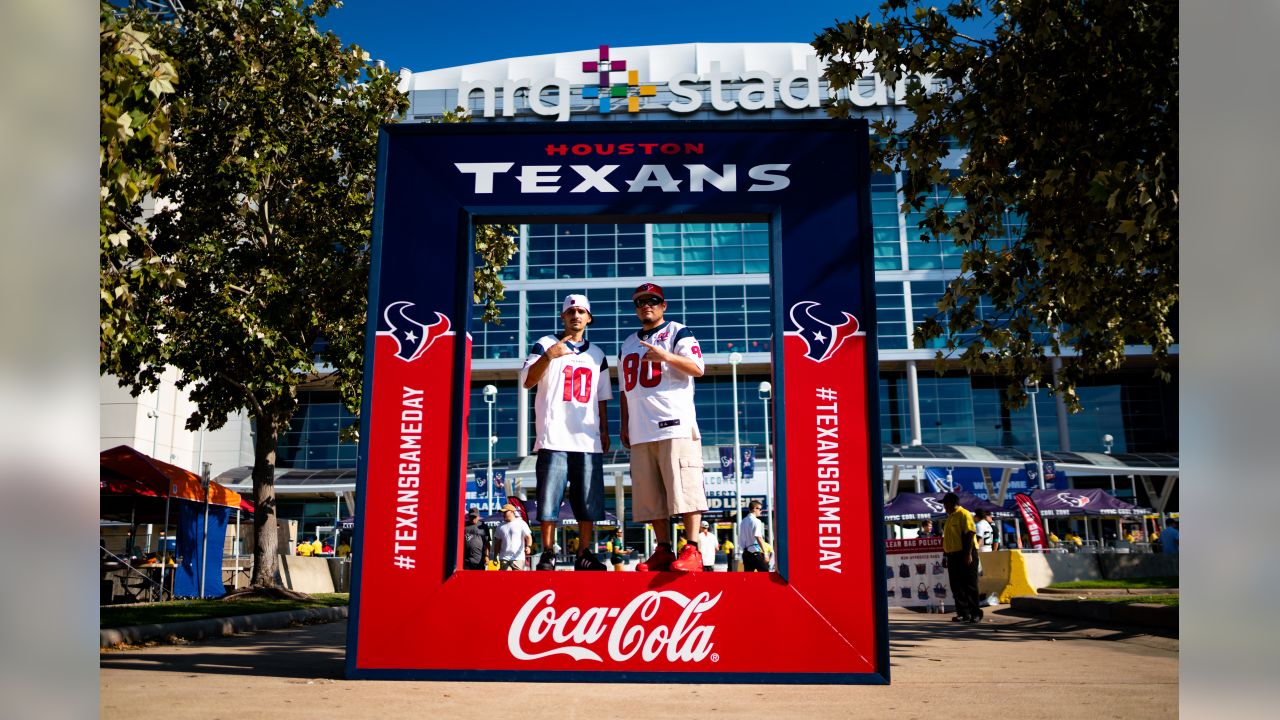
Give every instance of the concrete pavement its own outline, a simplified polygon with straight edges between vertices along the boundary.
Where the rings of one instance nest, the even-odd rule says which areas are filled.
[[[343,680],[346,622],[301,626],[188,643],[102,651],[100,701],[102,718],[269,718],[320,717],[563,718],[742,717],[744,713],[763,718],[885,717],[900,720],[915,718],[988,718],[1016,714],[1040,718],[1169,718],[1178,713],[1178,640],[1129,628],[1105,628],[1078,621],[1020,616],[1007,609],[987,613],[987,621],[978,626],[951,624],[947,615],[932,615],[890,610],[892,685],[887,687],[829,686],[589,684],[379,681]]]

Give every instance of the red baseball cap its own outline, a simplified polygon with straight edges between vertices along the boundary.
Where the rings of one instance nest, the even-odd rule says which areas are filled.
[[[632,295],[634,300],[646,295],[654,295],[665,302],[665,295],[663,289],[658,285],[651,283],[644,283],[637,287]]]

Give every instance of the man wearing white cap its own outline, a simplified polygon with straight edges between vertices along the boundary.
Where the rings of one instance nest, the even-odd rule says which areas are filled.
[[[698,541],[699,550],[702,556],[703,570],[708,571],[714,570],[714,562],[719,543],[716,534],[711,531],[708,521],[702,520]]]
[[[561,315],[564,330],[559,337],[547,335],[535,342],[521,370],[521,385],[527,389],[537,388],[535,403],[536,435],[535,443],[538,513],[544,550],[537,564],[538,570],[555,570],[554,539],[560,505],[567,496],[579,526],[580,549],[575,560],[575,570],[608,570],[592,553],[594,523],[604,519],[603,453],[609,450],[610,442],[607,424],[607,401],[613,397],[604,350],[585,339],[586,326],[592,322],[589,300],[583,295],[571,294],[564,299]]]

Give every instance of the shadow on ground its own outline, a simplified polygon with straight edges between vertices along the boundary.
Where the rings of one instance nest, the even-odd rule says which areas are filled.
[[[219,638],[174,645],[172,652],[157,652],[153,646],[145,654],[127,649],[103,652],[100,656],[100,668],[186,673],[217,673],[235,675],[330,679],[343,679],[346,650],[346,622],[306,625],[261,633],[251,652],[245,652],[243,643],[235,653],[219,650],[235,638]]]

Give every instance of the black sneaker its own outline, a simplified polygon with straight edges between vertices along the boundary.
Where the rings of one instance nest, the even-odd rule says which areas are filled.
[[[543,552],[536,566],[537,571],[546,571],[555,570],[555,555],[551,552]]]
[[[593,553],[583,550],[578,553],[574,566],[575,571],[608,571],[608,566],[598,560]]]

